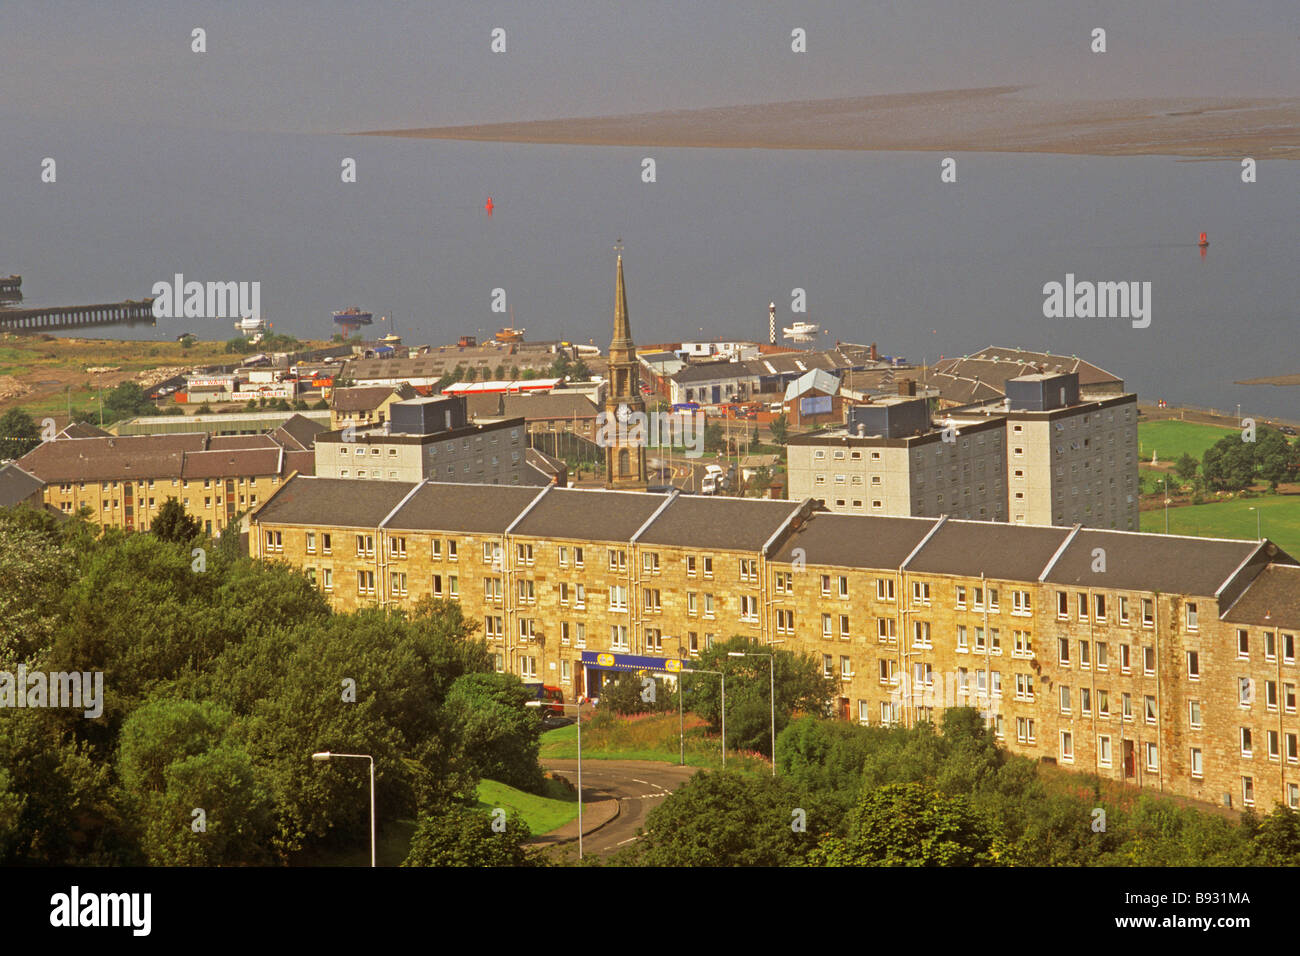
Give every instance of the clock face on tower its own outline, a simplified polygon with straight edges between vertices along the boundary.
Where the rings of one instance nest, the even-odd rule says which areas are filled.
[[[625,423],[628,419],[630,412],[629,407],[626,403],[622,403],[617,407],[616,415],[618,420]]]

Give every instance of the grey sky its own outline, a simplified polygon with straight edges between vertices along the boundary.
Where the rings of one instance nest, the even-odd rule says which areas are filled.
[[[312,132],[485,122],[1007,84],[1032,84],[1039,95],[1089,98],[1158,95],[1294,95],[1300,88],[1300,6],[1293,0],[1058,2],[939,0],[801,0],[787,3],[587,2],[564,0],[471,3],[315,0],[244,0],[202,4],[179,0],[50,3],[8,0],[0,6],[0,115],[165,126]],[[1094,26],[1108,29],[1108,54],[1089,53],[1088,36]],[[195,25],[208,30],[208,54],[191,54],[188,35]],[[489,30],[506,28],[509,48],[503,56],[488,51]],[[808,54],[790,53],[790,30],[797,26],[808,30]]]

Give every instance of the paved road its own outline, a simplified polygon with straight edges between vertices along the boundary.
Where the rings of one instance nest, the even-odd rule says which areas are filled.
[[[697,772],[700,768],[646,761],[588,760],[583,761],[582,771],[583,797],[588,801],[610,798],[619,799],[620,814],[602,828],[584,837],[584,855],[607,856],[633,841],[650,811],[678,786]],[[576,784],[576,760],[544,760],[542,766]],[[576,855],[576,844],[563,849]]]

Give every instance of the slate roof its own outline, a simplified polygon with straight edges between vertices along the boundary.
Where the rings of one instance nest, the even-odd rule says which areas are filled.
[[[41,492],[45,485],[43,481],[25,471],[14,462],[0,469],[0,507],[12,507]]]
[[[679,495],[638,539],[638,544],[689,545],[703,549],[734,550],[759,550],[799,507],[799,502],[689,495]]]
[[[601,528],[599,538],[617,541],[627,541],[664,502],[664,496],[638,492],[554,488],[542,498],[515,527],[513,533],[535,536],[583,540],[593,538],[592,528]]]
[[[363,528],[376,528],[401,500],[415,487],[413,483],[297,476],[290,480],[253,514],[253,520],[270,523]]]
[[[937,522],[938,518],[862,516],[827,513],[818,513],[787,537],[769,558],[773,561],[795,563],[797,548],[802,550],[802,560],[807,564],[846,567],[898,568]]]
[[[1079,531],[1044,578],[1046,582],[1064,585],[1213,595],[1260,546],[1254,541],[1227,540],[1102,530],[1084,528]],[[1103,567],[1100,559],[1104,559],[1104,571],[1092,569]]]

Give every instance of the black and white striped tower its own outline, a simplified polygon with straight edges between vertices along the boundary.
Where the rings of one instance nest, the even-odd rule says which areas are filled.
[[[770,302],[769,307],[769,343],[775,345],[777,340],[776,335],[775,302]]]

